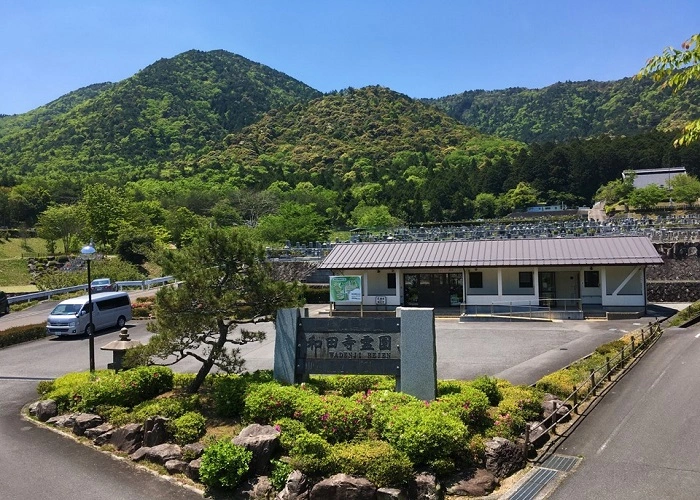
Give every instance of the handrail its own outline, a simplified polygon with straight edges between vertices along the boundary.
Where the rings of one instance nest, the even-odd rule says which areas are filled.
[[[623,346],[617,355],[612,358],[606,357],[605,363],[591,370],[587,381],[578,387],[574,386],[573,392],[562,401],[558,402],[550,416],[539,422],[527,424],[523,436],[526,455],[529,448],[531,427],[538,430],[539,435],[543,435],[552,431],[556,432],[556,426],[569,418],[573,414],[577,415],[582,404],[592,396],[596,397],[598,388],[607,382],[611,382],[613,373],[619,369],[625,367],[628,360],[633,359],[643,350],[649,347],[662,335],[663,331],[660,324],[662,319],[653,323],[649,322],[646,338],[644,326],[639,330],[641,338],[639,343],[635,343],[636,335],[632,334],[630,346]],[[559,414],[559,409],[568,405],[572,406],[565,413]],[[576,362],[582,361],[592,355],[588,355]],[[571,367],[575,362],[562,369]]]
[[[13,304],[23,302],[28,302],[34,300],[50,299],[52,296],[80,291],[87,291],[88,285],[84,284],[75,286],[18,295],[12,296],[8,296],[8,303]],[[172,276],[165,276],[165,277],[136,281],[118,281],[114,283],[120,291],[126,288],[139,288],[142,290],[150,289],[154,286],[163,286],[163,285],[177,280]]]

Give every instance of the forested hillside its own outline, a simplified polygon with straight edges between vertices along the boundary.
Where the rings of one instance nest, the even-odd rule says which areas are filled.
[[[0,122],[10,122],[7,127],[0,126],[0,170],[6,177],[55,173],[92,173],[106,179],[128,179],[167,176],[171,170],[180,169],[216,144],[227,134],[252,123],[270,109],[287,106],[319,96],[319,92],[280,72],[225,51],[190,51],[172,58],[159,60],[130,78],[113,85],[104,85],[92,96],[82,93],[81,98],[72,99],[70,94],[51,105],[18,117],[4,117]]]
[[[700,116],[700,85],[689,85],[682,93],[674,94],[670,90],[652,82],[650,78],[640,80],[626,78],[621,80],[606,82],[589,81],[557,83],[542,89],[513,88],[493,91],[475,90],[436,99],[424,100],[455,118],[486,133],[527,142],[563,141],[569,139],[608,135],[614,136],[633,135],[654,130],[676,130],[695,117]]]

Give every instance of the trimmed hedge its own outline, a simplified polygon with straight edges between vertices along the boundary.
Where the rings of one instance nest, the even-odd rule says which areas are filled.
[[[356,476],[365,477],[378,487],[397,486],[403,486],[411,479],[413,472],[413,465],[406,454],[396,449],[386,442],[380,441],[362,441],[351,443],[346,443],[334,446],[331,451],[331,459],[333,463],[333,467],[336,472]]]
[[[0,348],[7,347],[13,345],[46,337],[46,327],[44,323],[40,324],[20,326],[10,328],[6,330],[0,331]]]
[[[322,286],[306,286],[303,291],[305,303],[310,304],[325,304],[329,303],[330,299],[330,285],[324,285]]]
[[[199,473],[200,478],[203,484],[211,488],[234,489],[248,472],[250,463],[252,459],[252,452],[234,444],[228,439],[221,439],[206,448],[201,458],[201,465]]]

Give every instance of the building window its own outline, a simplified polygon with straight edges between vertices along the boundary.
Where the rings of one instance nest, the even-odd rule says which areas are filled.
[[[472,288],[483,288],[483,279],[482,272],[469,272],[469,287]]]
[[[519,287],[522,288],[533,288],[533,273],[531,272],[519,272]]]
[[[599,271],[584,271],[584,287],[591,288],[596,288],[600,286],[600,280]]]
[[[387,288],[390,289],[396,289],[396,273],[388,273],[387,276]]]

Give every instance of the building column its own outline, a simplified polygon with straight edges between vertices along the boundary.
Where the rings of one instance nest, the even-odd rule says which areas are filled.
[[[498,268],[497,272],[498,278],[497,277],[498,283],[498,296],[502,298],[503,293],[502,288],[503,290],[502,279],[502,269]]]

